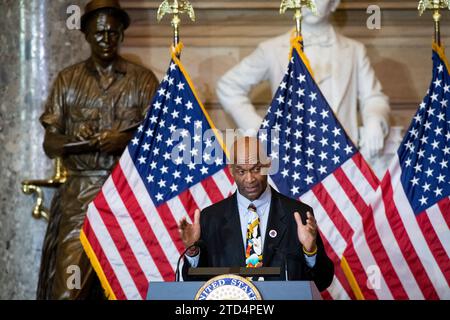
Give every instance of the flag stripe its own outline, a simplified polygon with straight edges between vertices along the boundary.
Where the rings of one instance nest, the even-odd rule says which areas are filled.
[[[437,236],[440,240],[441,245],[442,244],[447,256],[450,257],[450,231],[445,222],[445,220],[443,217],[444,213],[440,210],[439,206],[435,205],[427,210],[429,220]]]
[[[228,168],[224,168],[226,169],[220,171],[212,176],[214,180],[218,187],[218,188],[222,195],[222,199],[223,199],[227,198],[230,194],[230,192],[233,192],[235,188],[234,187],[234,181],[230,181],[229,178],[226,173],[228,170]]]
[[[432,254],[431,253],[429,248],[418,224],[411,206],[404,192],[403,188],[398,188],[393,194],[394,199],[397,209],[398,217],[401,221],[405,229],[408,239],[414,248],[414,252],[419,256],[423,267],[438,296],[442,297],[449,291],[441,286],[446,282],[446,280]],[[399,174],[400,170],[394,171],[394,175]]]
[[[428,244],[435,259],[447,282],[447,285],[450,286],[450,263],[449,258],[447,254],[444,249],[442,244],[429,220],[427,212],[424,212],[416,216],[418,224]]]
[[[195,210],[199,208],[189,189],[183,192],[178,196],[185,209],[185,211],[189,220],[190,223],[194,220],[194,216]]]
[[[441,212],[444,213],[444,218],[447,225],[447,228],[450,229],[450,213],[449,215],[450,209],[450,197],[449,197],[442,199],[438,204],[439,207]]]
[[[385,206],[389,224],[394,231],[395,229],[394,235],[403,255],[409,266],[424,296],[428,299],[438,299],[438,295],[433,286],[430,279],[427,274],[406,231],[394,201],[393,191],[391,183],[390,171],[386,175],[382,185],[382,191],[384,206]]]
[[[234,185],[234,179],[231,174],[230,169],[228,166],[226,166],[223,171],[227,177],[231,185]]]
[[[364,227],[362,224],[362,210],[371,210],[364,202],[359,194],[341,168],[338,168],[333,175],[324,180],[323,184],[329,194],[333,194],[337,206],[341,212],[345,212],[345,216],[353,229],[354,230],[359,230],[359,232],[355,232],[352,239],[353,246],[356,254],[364,268],[364,270],[368,270],[377,264],[377,263],[370,249],[363,231]],[[370,290],[369,294],[376,294],[381,299],[393,299],[389,289],[387,289],[387,283],[382,275],[380,279],[381,290]],[[360,284],[363,293],[367,287],[365,284]],[[348,255],[345,256],[349,259]]]
[[[369,182],[374,191],[375,190],[376,190],[380,184],[380,182],[378,178],[362,156],[360,152],[358,152],[353,156],[352,161],[355,163],[356,167],[360,169],[362,174],[364,175],[365,179],[359,179],[356,181]],[[364,194],[371,194],[369,193],[361,193]]]
[[[93,252],[96,256],[97,261],[102,262],[101,267],[104,274],[107,279],[109,286],[118,300],[125,300],[126,296],[122,288],[114,270],[111,265],[109,260],[106,255],[96,236],[94,231],[88,218],[86,218],[83,227],[83,231],[88,241],[87,245],[91,247]],[[102,286],[105,286],[104,282]]]
[[[366,204],[370,204],[373,200],[374,192],[375,190],[372,186],[368,181],[363,173],[363,169],[356,164],[353,159],[351,159],[343,164],[339,169],[347,176],[350,182],[358,192],[362,199]]]
[[[363,220],[362,225],[363,231],[356,236],[358,237],[362,237],[361,233],[363,233],[367,243],[370,248],[370,251],[366,249],[362,252],[366,254],[372,253],[377,265],[380,269],[387,285],[392,293],[395,299],[406,299],[408,296],[399,278],[395,269],[392,264],[382,243],[378,233],[375,228],[375,223],[373,219],[373,209],[365,203],[358,191],[341,168],[339,168],[333,173],[339,184],[343,186],[343,189],[357,210]]]
[[[211,176],[201,181],[201,183],[208,195],[208,196],[212,202],[212,203],[216,203],[224,199],[221,192],[212,176]]]
[[[118,248],[121,248],[118,251],[128,270],[140,294],[142,299],[145,299],[147,288],[149,287],[144,285],[149,282],[142,269],[125,236],[122,229],[115,216],[110,214],[111,210],[102,191],[100,192],[94,202],[102,221],[107,228],[112,239]]]
[[[309,191],[302,196],[302,201],[311,205],[314,209],[314,215],[318,224],[322,240],[328,257],[334,262],[335,274],[342,287],[344,288],[348,297],[355,299],[354,294],[341,267],[341,258],[347,245],[343,237],[335,226],[329,215],[317,199],[312,191]],[[333,293],[333,297],[337,299],[343,298],[343,296],[336,293],[338,289],[330,291]]]
[[[388,255],[389,259],[397,273],[404,288],[408,295],[408,298],[416,300],[421,299],[423,301],[424,297],[406,260],[397,241],[393,231],[390,226],[390,224],[386,215],[386,209],[382,200],[380,201],[376,201],[372,204],[373,208],[373,214],[376,231],[380,236],[380,239]],[[382,199],[382,191],[381,188],[377,190],[376,199]],[[387,261],[382,262],[387,264]]]
[[[362,287],[360,287],[366,299],[374,299],[376,296],[373,291],[365,286],[367,282],[367,276],[359,258],[356,254],[352,240],[354,232],[341,211],[322,183],[320,183],[312,189],[317,198],[326,211],[330,216],[336,226],[347,241],[347,247],[344,254],[357,281]]]
[[[202,210],[207,207],[211,205],[212,205],[212,203],[207,193],[201,183],[198,183],[190,188],[190,192],[196,203],[198,207]]]
[[[325,239],[330,246],[330,250],[338,256],[340,260],[344,252],[347,245],[346,241],[325,210],[312,191],[309,191],[302,196],[302,201],[309,204],[310,206],[314,208],[314,215],[316,219],[319,229],[321,233],[327,239]]]
[[[324,300],[336,300],[336,298],[333,298],[332,294],[330,292],[330,288],[329,288],[326,290],[321,292],[321,295]],[[334,276],[333,282],[336,279],[336,282],[337,280]]]
[[[168,205],[168,202],[166,202],[157,207],[157,211],[163,222],[167,231],[168,231],[170,237],[172,241],[175,245],[178,251],[178,254],[180,254],[184,251],[184,247],[179,235],[177,222],[174,217],[173,214]]]
[[[312,190],[316,198],[328,214],[336,227],[339,231],[339,232],[347,242],[351,241],[353,234],[353,230],[337,207],[332,197],[328,193],[327,191],[321,183],[318,183]]]
[[[348,294],[345,289],[342,285],[338,278],[334,275],[332,282],[329,287],[325,291],[321,292],[322,298],[325,300],[350,300],[352,299]],[[345,281],[346,281],[344,274],[343,276]]]
[[[133,191],[128,184],[120,165],[113,170],[113,171],[111,176],[116,187],[120,192],[119,194],[126,208],[135,222],[140,234],[146,245],[160,273],[165,281],[169,281],[174,278],[173,270],[166,255],[163,251],[155,234],[151,226],[145,222],[144,215],[139,203],[137,200]],[[163,221],[163,223],[165,218],[161,217]]]
[[[119,282],[110,281],[110,285],[116,294],[117,298],[121,299],[117,293],[117,287],[120,286],[125,294],[125,299],[139,299],[141,296],[127,268],[118,251],[118,249],[111,238],[108,230],[102,221],[96,207],[91,205],[89,219],[91,228],[97,239],[98,243],[98,247],[92,246],[97,253],[99,248],[102,249],[113,270]],[[91,237],[89,239],[91,242]],[[102,264],[103,268],[104,264]]]
[[[334,272],[335,276],[332,283],[328,289],[330,294],[332,295],[334,299],[346,299],[346,298],[354,300],[356,298],[343,271],[341,267],[341,260],[340,258],[333,249],[333,247],[328,241],[325,235],[321,231],[321,237],[328,256],[333,262],[334,266]],[[341,287],[343,290],[342,292]]]
[[[108,178],[99,196],[106,203],[110,211],[103,215],[107,219],[109,215],[117,220],[117,225],[120,226],[126,239],[136,258],[146,277],[147,282],[151,281],[161,281],[162,279],[159,273],[155,272],[157,269],[153,260],[135,224],[120,197],[116,196],[118,192],[111,178]]]
[[[145,186],[131,159],[129,151],[127,149],[120,160],[120,165],[124,173],[126,172],[128,181],[130,186],[139,197],[136,198],[142,211],[146,216],[136,222],[131,215],[131,217],[135,223],[146,224],[151,227],[161,247],[172,263],[173,269],[176,262],[172,261],[178,259],[179,253],[178,249],[172,240],[159,214],[156,209],[152,200],[149,195]],[[159,273],[157,268],[154,268],[152,274],[157,274],[157,276],[150,279],[153,281],[161,281],[162,277]]]

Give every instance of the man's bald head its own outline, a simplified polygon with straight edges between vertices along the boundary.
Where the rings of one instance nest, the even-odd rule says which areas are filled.
[[[235,140],[231,148],[230,153],[230,159],[232,164],[255,164],[259,163],[263,165],[267,165],[270,164],[270,159],[267,155],[265,149],[257,138],[253,137],[246,136],[244,137],[240,137]]]

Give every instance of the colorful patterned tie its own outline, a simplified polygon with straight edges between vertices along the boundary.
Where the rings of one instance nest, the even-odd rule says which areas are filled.
[[[262,267],[263,256],[262,255],[262,241],[260,227],[260,222],[259,217],[257,213],[256,208],[253,204],[250,204],[248,208],[249,218],[247,228],[246,253],[246,264],[247,268],[257,268]]]

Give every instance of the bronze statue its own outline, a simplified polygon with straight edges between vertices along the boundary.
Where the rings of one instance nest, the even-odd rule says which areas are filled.
[[[51,215],[44,243],[37,299],[95,299],[103,297],[103,291],[79,240],[88,204],[95,198],[133,134],[131,129],[142,121],[158,85],[158,81],[152,71],[125,60],[119,56],[118,51],[130,21],[128,14],[121,8],[118,0],[93,0],[87,4],[81,22],[81,29],[91,48],[91,55],[88,60],[71,66],[59,73],[40,120],[45,129],[44,150],[50,158],[61,157],[64,166],[68,171],[68,179],[57,191],[52,202]],[[81,287],[73,289],[69,284],[74,266],[79,267],[81,278]]]

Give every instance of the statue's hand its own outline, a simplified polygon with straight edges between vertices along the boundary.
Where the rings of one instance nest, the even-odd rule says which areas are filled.
[[[91,125],[87,124],[81,124],[79,129],[77,133],[75,133],[76,140],[77,139],[81,141],[84,141],[92,139],[95,134],[95,132]]]
[[[101,152],[112,154],[118,154],[122,152],[125,148],[132,137],[132,133],[124,133],[117,130],[113,129],[104,131],[97,136],[97,144]]]
[[[384,135],[381,123],[377,121],[370,121],[364,126],[363,131],[363,135],[361,143],[361,147],[367,150],[367,155],[371,158],[379,154],[384,146]]]

